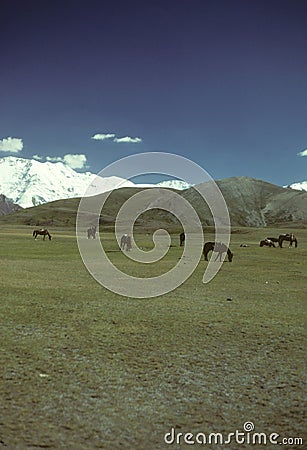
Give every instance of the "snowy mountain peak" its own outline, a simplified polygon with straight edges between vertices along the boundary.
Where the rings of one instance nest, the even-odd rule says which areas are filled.
[[[192,185],[189,184],[184,181],[175,179],[172,180],[164,181],[163,181],[157,184],[157,186],[164,187],[166,187],[179,190],[184,190],[190,188]]]
[[[18,157],[9,156],[0,159],[0,194],[3,194],[14,203],[25,208],[34,206],[56,200],[77,197],[81,197],[84,195],[93,195],[109,191],[123,187],[160,187],[171,188],[179,190],[187,189],[192,186],[181,180],[174,179],[154,184],[140,185],[116,176],[106,177],[100,177],[90,172],[82,173],[78,173],[67,165],[61,162],[40,162],[33,159],[26,159]],[[285,187],[294,189],[307,191],[307,181],[295,183]]]
[[[303,181],[301,182],[297,182],[290,185],[286,186],[285,187],[297,190],[307,191],[307,181]]]
[[[120,187],[127,186],[134,186],[133,183],[118,177],[101,178],[89,172],[83,173],[78,173],[66,165],[61,162],[39,162],[35,160],[9,156],[9,157],[0,158],[0,192],[13,201],[23,207],[29,207],[56,200],[82,196],[90,185],[91,187],[91,193],[105,192],[112,189],[120,184]]]
[[[33,159],[26,159],[18,157],[9,156],[0,159],[0,194],[3,194],[17,204],[25,208],[56,200],[83,196],[84,194],[93,195],[104,192],[123,187],[137,187],[137,185],[130,181],[116,176],[106,177],[101,177],[89,172],[83,173],[79,173],[68,166],[61,162],[40,162]],[[190,186],[179,180],[169,180],[158,184],[163,187],[169,187],[177,189],[183,189]],[[149,187],[154,185],[145,185]]]

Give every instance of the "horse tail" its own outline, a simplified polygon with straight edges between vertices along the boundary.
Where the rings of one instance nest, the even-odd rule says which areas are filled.
[[[34,229],[32,236],[35,237],[36,231]]]

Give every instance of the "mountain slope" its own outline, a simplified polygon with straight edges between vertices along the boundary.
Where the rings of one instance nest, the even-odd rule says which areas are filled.
[[[76,223],[76,217],[79,205],[80,198],[71,198],[67,199],[63,199],[39,205],[35,207],[22,209],[11,215],[0,218],[0,223],[19,224],[34,226],[47,226],[74,227]],[[133,195],[143,190],[145,188],[121,188],[113,191],[105,203],[101,216],[100,223],[104,226],[113,226],[116,216],[122,204]],[[109,193],[107,192],[99,195],[101,202],[104,202]],[[88,226],[92,225],[92,219],[89,215]]]
[[[3,194],[0,194],[0,216],[1,216],[15,212],[22,209],[19,205],[15,204]]]
[[[121,182],[121,186],[135,186],[132,182],[116,177],[99,178],[95,175],[89,172],[85,173],[78,173],[66,165],[60,162],[55,163],[47,162],[42,163],[35,160],[11,157],[0,158],[0,193],[11,199],[16,203],[25,208],[60,199],[79,197],[83,195],[90,184],[94,192],[103,192],[111,190]]]
[[[50,162],[39,162],[35,160],[13,157],[8,157],[0,158],[0,192],[24,208],[35,206],[60,199],[82,197],[89,186],[91,190],[91,195],[106,192],[119,187],[136,187],[137,185],[130,181],[116,176],[106,177],[100,177],[89,172],[83,173],[78,173],[66,165],[61,162],[54,163]],[[161,186],[182,189],[189,187],[187,184],[179,180],[169,180],[161,183]],[[156,186],[154,185],[143,185],[146,186]]]
[[[284,188],[263,181],[245,177],[235,177],[218,181],[217,183],[222,192],[229,210],[232,226],[250,226],[261,227],[277,225],[297,225],[302,226],[307,225],[307,192]],[[10,223],[49,226],[74,226],[79,202],[78,198],[73,199],[61,200],[20,211],[5,217],[1,218],[1,223]],[[121,206],[128,198],[141,190],[140,188],[122,188],[113,192],[104,207],[101,216],[102,227],[114,224],[117,212]],[[137,222],[138,226],[153,228],[164,225],[167,229],[179,229],[180,225],[174,217],[162,210],[152,209],[142,215]],[[211,227],[214,223],[209,208],[197,191],[193,187],[181,192],[182,196],[192,204],[200,217],[203,225]],[[172,203],[161,188],[161,195],[154,202],[150,200],[146,205],[150,208],[157,208],[161,201],[165,207]],[[108,194],[101,194],[102,198]]]
[[[232,225],[241,226],[266,226],[279,223],[292,222],[302,222],[307,221],[307,193],[280,187],[264,181],[247,177],[233,177],[217,181],[217,183],[224,197],[229,210]],[[213,225],[213,221],[211,213],[208,207],[204,202],[195,189],[191,188],[183,193],[183,196],[194,205],[204,223],[208,225]]]

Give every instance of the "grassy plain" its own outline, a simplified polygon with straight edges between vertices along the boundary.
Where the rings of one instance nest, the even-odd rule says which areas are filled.
[[[192,276],[178,289],[166,295],[152,299],[138,299],[121,297],[106,290],[89,275],[80,258],[73,230],[51,229],[53,241],[33,240],[30,227],[1,225],[0,230],[0,273],[1,361],[0,448],[11,449],[137,449],[191,448],[189,444],[167,445],[163,436],[174,427],[177,433],[221,433],[242,432],[245,421],[253,421],[256,432],[269,434],[275,432],[282,438],[304,437],[304,414],[305,342],[307,259],[307,229],[295,230],[299,243],[298,249],[259,248],[259,240],[269,235],[278,235],[282,230],[245,228],[233,230],[230,248],[234,253],[233,263],[225,262],[216,277],[207,285],[201,284],[206,263],[202,260]],[[105,247],[114,261],[123,269],[128,263],[116,248],[108,233],[103,239]],[[176,235],[167,257],[158,264],[166,268],[176,263],[181,253]],[[246,444],[228,444],[196,445],[192,448],[232,449],[251,448]],[[139,235],[141,245],[151,247],[150,235]],[[254,449],[277,448],[269,444],[253,445]],[[282,448],[304,448],[294,444]],[[246,249],[239,246],[243,242],[247,244]],[[213,237],[206,234],[206,241]]]

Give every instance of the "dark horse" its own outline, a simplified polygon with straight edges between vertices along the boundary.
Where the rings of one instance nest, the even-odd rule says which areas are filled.
[[[180,235],[180,246],[184,246],[183,245],[185,241],[185,234],[183,231]]]
[[[204,246],[203,252],[205,259],[205,261],[208,261],[208,253],[211,251],[218,253],[216,258],[215,260],[216,262],[218,258],[221,262],[222,258],[223,253],[227,252],[229,262],[232,262],[233,257],[233,253],[230,250],[224,243],[220,242],[206,242]]]
[[[88,229],[87,230],[87,238],[90,239],[92,237],[94,240],[96,237],[96,231],[97,227],[96,226],[92,226]]]
[[[37,229],[33,231],[33,237],[36,239],[38,235],[43,235],[43,240],[45,240],[45,238],[47,235],[50,241],[52,237],[51,236],[48,230],[46,229]]]
[[[298,242],[296,238],[293,233],[289,234],[281,234],[278,239],[280,248],[282,248],[282,245],[283,241],[288,241],[290,242],[289,247],[292,247],[293,241],[295,244],[295,249],[298,245]]]
[[[260,241],[260,247],[266,246],[271,247],[275,247],[274,241],[270,238],[266,238],[266,239]],[[277,241],[278,243],[278,240]]]
[[[279,238],[272,237],[268,237],[264,240],[268,240],[273,242],[274,243],[279,243]]]

